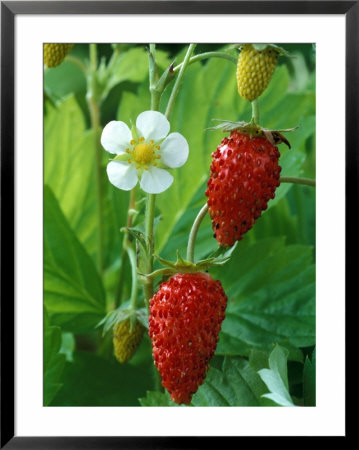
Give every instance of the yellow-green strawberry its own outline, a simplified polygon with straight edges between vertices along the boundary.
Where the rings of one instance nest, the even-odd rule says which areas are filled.
[[[72,48],[74,44],[44,44],[44,63],[48,68],[52,68],[57,66],[62,63],[65,58]]]
[[[244,44],[241,48],[237,65],[237,83],[239,95],[245,100],[252,101],[261,95],[269,83],[277,64],[278,57],[281,52],[281,48],[268,44],[269,45],[257,44]]]
[[[125,320],[118,323],[114,326],[113,332],[113,336],[114,354],[116,358],[120,363],[124,363],[128,361],[132,358],[139,346],[142,340],[145,328],[143,326],[140,322],[136,321],[131,328],[131,322],[130,318]]]

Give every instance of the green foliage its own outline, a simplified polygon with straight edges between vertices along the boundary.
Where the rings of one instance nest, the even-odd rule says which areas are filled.
[[[145,371],[142,367],[135,367],[129,364],[121,364],[111,361],[106,361],[105,359],[90,353],[80,352],[74,353],[74,362],[66,364],[63,379],[63,386],[54,399],[51,406],[139,406],[138,398],[145,395],[146,390],[151,388],[152,380],[149,370]]]
[[[91,259],[71,229],[62,212],[57,201],[49,187],[45,186],[44,191],[44,221],[46,225],[44,229],[44,302],[52,322],[67,331],[78,333],[92,330],[105,313],[105,294],[101,280]]]
[[[314,349],[311,360],[307,356],[305,360],[303,374],[303,392],[304,406],[316,406],[316,360],[315,351]]]
[[[62,374],[65,364],[65,356],[59,353],[61,342],[61,330],[57,327],[51,326],[49,320],[46,310],[44,312],[44,339],[43,360],[44,358],[43,367],[44,376],[43,393],[43,402],[44,406],[48,406],[58,391],[62,386]]]
[[[55,108],[50,108],[46,117],[44,132],[45,151],[44,158],[44,180],[51,188],[59,202],[60,206],[70,225],[90,255],[96,260],[98,256],[98,202],[96,184],[94,130],[86,130],[84,117],[74,97],[70,96]],[[114,188],[106,179],[105,163],[108,156],[103,151],[102,158],[103,164],[102,168],[103,202],[105,250],[105,267],[109,264],[115,251],[119,254],[121,238],[120,229],[125,223],[125,213],[128,203],[127,194]]]
[[[287,368],[287,350],[277,345],[268,357],[264,354],[259,358],[258,352],[254,357],[257,367],[253,367],[253,356],[251,361],[238,357],[225,357],[221,369],[211,367],[204,382],[192,399],[191,406],[294,406],[288,391]],[[152,392],[147,392],[146,397],[140,399],[141,406],[175,406],[168,393]]]
[[[248,244],[248,240],[243,240],[242,244],[238,246],[231,259],[225,267],[213,270],[213,275],[220,280],[230,300],[217,349],[217,354],[248,356],[252,348],[268,351],[274,343],[279,343],[287,348],[290,352],[290,359],[302,361],[302,354],[299,348],[313,345],[315,341],[315,270],[312,261],[312,251],[310,247],[296,245],[292,246],[285,246],[284,238],[274,238],[264,241],[259,241],[253,244]]]
[[[288,351],[280,346],[276,346],[269,356],[269,369],[261,369],[258,373],[271,393],[263,394],[263,397],[268,398],[280,406],[295,406],[290,396],[289,392],[287,372],[287,363]]]
[[[155,406],[153,407],[162,406],[178,406],[177,404],[170,399],[170,396],[167,391],[163,393],[164,392],[154,391],[147,391],[146,396],[146,397],[138,399],[142,407],[143,406]]]
[[[91,123],[86,96],[88,78],[81,71],[85,67],[88,72],[88,45],[76,44],[70,55],[78,61],[68,61],[45,72],[44,165],[44,301],[46,309],[44,324],[44,406],[177,406],[166,392],[159,391],[159,383],[154,374],[150,340],[146,334],[134,358],[122,366],[113,358],[111,317],[121,313],[130,297],[131,273],[121,231],[126,225],[130,193],[116,189],[108,180],[105,168],[111,156],[100,147],[99,140],[101,130],[95,130]],[[256,224],[236,246],[225,265],[209,268],[211,275],[221,281],[228,298],[228,305],[217,349],[204,383],[193,397],[191,406],[315,406],[315,351],[306,356],[315,347],[315,189],[283,182]],[[212,119],[235,121],[250,121],[251,103],[242,100],[237,93],[235,65],[227,60],[212,58],[192,64],[187,68],[170,118],[171,132],[180,132],[189,142],[190,153],[186,165],[172,171],[174,182],[170,189],[156,198],[155,253],[165,260],[175,261],[177,251],[185,258],[189,232],[196,216],[206,201],[205,193],[212,153],[226,134],[218,130],[207,130],[215,125]],[[269,86],[259,98],[260,125],[266,129],[299,128],[285,135],[292,147],[280,144],[282,176],[315,178],[315,61],[311,46],[286,44],[284,49],[296,52],[297,58],[281,58]],[[119,44],[113,45],[98,45],[98,66],[96,80],[100,102],[101,127],[111,120],[134,122],[141,112],[150,109],[148,53],[145,45]],[[218,248],[208,214],[201,224],[196,240],[195,261],[208,259]],[[138,188],[136,194],[136,211],[129,235],[129,242],[137,242],[137,254],[142,251],[141,240],[148,246],[144,234],[144,193]],[[177,66],[183,60],[186,47],[163,44],[156,52],[159,77],[175,58]],[[161,97],[160,112],[165,111],[174,84],[171,80]],[[147,322],[146,306],[141,291],[136,303],[143,323]],[[103,261],[101,266],[100,235],[101,225],[103,230]],[[105,334],[97,326],[108,314]],[[218,46],[207,45],[204,51],[223,50]],[[96,160],[99,151],[100,155],[99,188]],[[164,267],[156,259],[154,271]],[[162,279],[156,277],[155,288]],[[224,51],[236,53],[225,46]]]

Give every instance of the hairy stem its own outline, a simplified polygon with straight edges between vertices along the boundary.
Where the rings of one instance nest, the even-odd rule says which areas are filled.
[[[143,255],[143,262],[141,263],[144,273],[148,274],[153,271],[154,236],[154,221],[156,194],[147,194],[145,217],[145,234],[148,244],[148,249],[147,254]],[[156,58],[156,49],[155,44],[149,44],[149,86],[151,97],[151,110],[158,110],[160,98],[155,88],[157,79]],[[153,280],[150,278],[144,278],[143,282],[143,287],[146,305],[148,307],[148,302],[153,295]]]
[[[156,51],[155,44],[150,44],[149,47],[149,86],[151,97],[151,110],[159,110],[159,104],[161,96],[161,93],[156,90],[157,77],[156,56]]]
[[[207,52],[203,53],[193,56],[189,59],[188,64],[189,65],[198,61],[214,57],[217,58],[221,58],[232,62],[237,65],[237,58],[225,52],[216,51],[218,52],[213,51],[215,52]],[[183,62],[175,67],[174,67],[173,71],[175,74],[179,72],[182,67],[184,63],[185,62]]]
[[[196,44],[190,44],[188,48],[183,62],[180,69],[169,99],[165,113],[166,118],[167,117],[168,119],[170,115],[176,98],[179,91],[180,85],[184,75],[184,73],[189,63],[189,61],[194,50],[196,46]]]
[[[124,280],[125,259],[126,253],[126,248],[129,242],[128,235],[126,231],[123,240],[122,250],[121,255],[121,264],[118,281],[118,285],[115,303],[115,307],[118,307],[121,302]],[[126,228],[131,228],[133,220],[133,215],[129,212],[135,208],[136,196],[136,188],[133,188],[130,193],[130,198],[129,202],[127,220],[126,224]]]
[[[187,249],[187,259],[188,261],[193,263],[194,261],[194,251],[195,243],[199,227],[202,221],[206,215],[208,210],[208,204],[206,203],[199,212],[192,226],[189,237]]]
[[[283,183],[292,183],[305,185],[315,187],[316,185],[316,180],[314,179],[305,178],[293,177],[280,177],[280,182]]]
[[[145,270],[147,274],[151,273],[153,270],[153,264],[154,242],[154,222],[155,206],[156,194],[148,194],[147,197],[145,217],[145,234],[147,238],[148,244],[148,254],[146,260],[146,265]],[[148,301],[153,295],[153,279],[147,278],[144,282],[144,287],[145,299]]]

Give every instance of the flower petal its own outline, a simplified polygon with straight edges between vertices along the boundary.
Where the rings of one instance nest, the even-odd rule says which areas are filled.
[[[130,164],[126,162],[116,161],[111,161],[107,166],[107,172],[110,182],[115,186],[120,189],[128,191],[132,189],[138,182],[138,178],[137,171],[134,164]]]
[[[111,153],[120,154],[125,152],[126,148],[128,148],[132,137],[131,131],[125,123],[120,121],[110,121],[104,128],[101,137],[101,143],[105,150]]]
[[[140,184],[142,189],[146,192],[152,194],[157,194],[161,193],[171,186],[173,181],[173,177],[170,173],[165,170],[161,169],[151,166],[148,171],[144,171],[141,180]]]
[[[175,132],[168,135],[161,145],[161,157],[165,165],[171,168],[181,167],[187,160],[189,152],[189,147],[186,139],[180,134]]]
[[[136,127],[139,131],[140,137],[143,137],[147,140],[153,139],[155,141],[162,139],[167,135],[170,129],[170,124],[166,117],[161,113],[157,111],[143,111],[137,118],[136,123]]]

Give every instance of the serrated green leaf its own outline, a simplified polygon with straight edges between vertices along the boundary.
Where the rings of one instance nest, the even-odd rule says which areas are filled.
[[[223,370],[225,377],[229,382],[233,388],[236,396],[235,404],[238,406],[260,406],[261,402],[261,396],[266,392],[266,388],[256,371],[256,370],[251,367],[248,361],[242,358],[232,358],[226,357],[223,366]]]
[[[111,89],[118,84],[124,81],[141,82],[148,76],[148,56],[144,47],[136,47],[122,53],[117,57],[115,62],[112,67],[111,74],[103,91],[102,98],[103,99],[107,96]]]
[[[143,406],[155,407],[160,406],[181,406],[179,405],[178,405],[170,399],[170,396],[167,391],[163,393],[162,392],[154,391],[147,391],[146,393],[146,397],[140,398],[139,401],[142,407]]]
[[[71,229],[64,216],[55,197],[49,187],[45,186],[44,191],[44,301],[50,317],[54,325],[60,326],[63,330],[77,333],[92,330],[105,313],[105,294],[101,280],[91,259]]]
[[[267,398],[282,406],[295,406],[288,391],[287,362],[288,354],[289,352],[284,348],[277,345],[270,354],[269,359],[269,369],[261,369],[258,373],[266,385],[270,392],[269,394],[263,394],[263,397]]]
[[[92,258],[97,262],[98,252],[98,207],[96,184],[95,148],[94,135],[93,131],[86,131],[84,116],[74,97],[70,96],[55,108],[50,110],[45,119],[44,126],[44,182],[50,186],[59,202],[60,206],[70,225]],[[105,257],[104,266],[109,266],[113,254],[120,254],[122,239],[120,228],[125,225],[126,217],[125,213],[128,203],[127,197],[128,193],[117,189],[108,182],[105,168],[109,155],[102,151],[103,195],[103,218]]]
[[[290,359],[302,361],[302,354],[298,347],[312,346],[315,342],[315,271],[312,262],[312,251],[310,247],[302,246],[285,246],[283,237],[251,244],[244,240],[233,254],[231,259],[224,268],[212,268],[213,276],[221,281],[229,301],[217,349],[217,355],[239,355],[248,356],[252,349],[267,351],[272,348],[273,344],[279,343],[290,351]]]
[[[222,369],[217,369],[211,365],[204,382],[193,396],[191,406],[259,406],[262,402],[261,396],[266,392],[266,387],[259,376],[244,358],[230,358],[226,357],[224,361]],[[146,398],[140,399],[141,406],[178,406],[176,403],[172,402],[167,391],[165,393],[155,392],[147,392]]]
[[[223,372],[213,367],[211,367],[207,374],[204,385],[200,386],[197,392],[192,399],[192,404],[195,406],[229,406],[234,405],[236,396],[234,389],[226,378]]]

